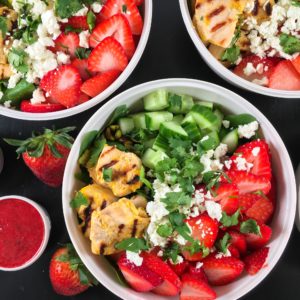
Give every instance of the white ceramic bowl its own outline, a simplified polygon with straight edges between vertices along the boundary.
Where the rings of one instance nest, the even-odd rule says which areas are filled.
[[[121,74],[111,85],[100,94],[86,102],[75,107],[55,112],[45,113],[29,113],[11,109],[0,105],[0,115],[2,115],[13,118],[18,119],[36,121],[41,121],[57,119],[64,118],[80,113],[87,110],[100,103],[106,99],[120,87],[129,77],[137,65],[140,60],[146,46],[149,37],[152,19],[152,6],[153,8],[152,0],[145,0],[143,5],[141,7],[144,23],[143,30],[136,50],[133,56],[125,70]]]
[[[156,89],[164,88],[176,93],[188,94],[196,98],[220,104],[227,110],[233,113],[249,113],[256,117],[261,125],[263,135],[271,147],[273,162],[273,172],[277,175],[278,199],[278,204],[272,225],[273,235],[270,245],[270,252],[267,261],[267,267],[263,269],[255,276],[245,275],[233,283],[216,289],[219,299],[226,300],[232,300],[241,297],[260,283],[268,274],[276,264],[284,251],[293,227],[296,208],[296,195],[294,171],[288,153],[282,140],[272,125],[261,112],[243,98],[232,92],[219,86],[205,82],[187,79],[166,79],[146,83],[130,89],[115,97],[97,111],[86,124],[79,134],[73,146],[67,162],[63,183],[63,189],[62,193],[64,217],[70,237],[80,257],[94,276],[106,287],[112,292],[124,299],[137,300],[170,299],[149,293],[141,294],[120,284],[113,269],[104,257],[93,255],[90,250],[90,243],[82,234],[78,226],[76,214],[69,205],[70,200],[74,196],[74,192],[82,186],[73,176],[78,171],[77,162],[80,145],[85,134],[90,131],[102,129],[107,119],[117,106],[124,104],[131,108],[141,102],[141,98]]]
[[[26,202],[35,208],[39,213],[42,219],[44,227],[44,238],[40,247],[33,257],[25,263],[22,265],[17,267],[11,268],[0,267],[0,270],[5,271],[16,271],[24,269],[28,267],[38,260],[38,259],[43,253],[47,246],[50,234],[51,226],[50,218],[49,218],[48,214],[45,209],[35,202],[25,197],[16,195],[8,195],[10,196],[6,196],[0,197],[0,202],[1,200],[12,199],[17,199]]]
[[[209,51],[202,41],[194,27],[190,13],[189,8],[189,2],[192,0],[179,0],[180,8],[183,19],[187,30],[195,46],[202,57],[209,67],[221,77],[225,80],[241,88],[257,93],[274,97],[283,98],[300,98],[300,91],[292,91],[278,90],[258,85],[246,80],[241,77],[236,75],[231,71],[221,64]]]

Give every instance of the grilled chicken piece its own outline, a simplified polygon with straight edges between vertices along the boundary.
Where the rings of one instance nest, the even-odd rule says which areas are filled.
[[[90,233],[91,219],[91,215],[93,211],[97,209],[101,210],[105,208],[112,203],[118,199],[114,196],[111,190],[103,187],[96,184],[91,184],[81,189],[80,192],[89,200],[89,205],[81,205],[77,210],[79,218],[83,221],[80,225],[82,231],[87,238],[89,238]]]
[[[122,197],[134,192],[142,186],[142,184],[139,178],[140,174],[140,170],[142,165],[141,160],[133,153],[124,152],[119,150],[114,146],[105,145],[105,146],[101,154],[95,167],[89,170],[90,174],[94,181],[96,183],[105,187],[110,188],[115,196]],[[103,177],[103,170],[108,168],[112,168],[112,181],[106,181]]]
[[[246,6],[252,8],[250,9],[245,9],[245,13],[247,17],[252,16],[256,19],[257,23],[260,24],[271,16],[272,12],[272,9],[276,2],[275,0],[248,0],[249,5]]]
[[[130,198],[132,199],[130,199],[137,208],[141,208],[139,207],[146,209],[147,204],[147,200],[144,196],[140,195],[136,195],[132,197]]]
[[[239,16],[243,11],[247,3],[247,0],[222,0],[224,1],[216,0],[196,0],[195,9],[194,24],[200,36],[204,43],[207,42],[225,48],[229,46],[232,40],[238,20]]]
[[[115,248],[115,244],[125,239],[133,237],[140,238],[149,223],[149,218],[144,208],[136,208],[132,201],[126,198],[123,198],[118,201],[113,203],[102,210],[96,210],[92,213],[91,222],[91,229],[90,233],[91,247],[93,253],[99,255],[99,254],[110,255],[121,251]]]

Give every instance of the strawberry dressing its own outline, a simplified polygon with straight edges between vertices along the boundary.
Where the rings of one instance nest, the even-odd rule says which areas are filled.
[[[45,235],[45,227],[41,216],[37,209],[25,201],[10,198],[10,199],[0,200],[0,267],[9,268],[13,268],[24,265],[27,262],[37,253],[41,246]]]

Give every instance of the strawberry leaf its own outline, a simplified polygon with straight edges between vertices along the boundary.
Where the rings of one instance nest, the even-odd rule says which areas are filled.
[[[21,146],[24,142],[25,141],[14,139],[8,139],[4,138],[3,140],[7,143],[12,146],[17,146],[17,147]]]
[[[58,158],[62,158],[63,157],[62,155],[52,143],[48,142],[47,144],[51,152],[54,156],[54,157]]]
[[[37,157],[35,158],[41,157],[44,151],[44,146],[46,146],[42,143],[39,143],[37,147],[36,146],[35,150],[28,152],[28,155],[31,157]]]
[[[84,285],[88,285],[89,283],[89,279],[87,275],[86,275],[84,271],[80,266],[78,269],[80,281],[80,283]]]

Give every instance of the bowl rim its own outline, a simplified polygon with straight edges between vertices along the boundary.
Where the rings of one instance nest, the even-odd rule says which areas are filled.
[[[38,260],[38,259],[43,253],[48,243],[50,235],[51,225],[50,219],[47,212],[46,211],[41,205],[26,197],[17,195],[8,195],[6,196],[2,196],[0,197],[0,201],[4,200],[15,199],[23,201],[29,204],[35,208],[37,210],[41,217],[43,222],[44,228],[44,237],[42,242],[39,248],[35,254],[26,262],[23,265],[11,268],[1,267],[0,265],[0,270],[5,271],[16,271],[24,269],[28,267]]]
[[[291,99],[300,99],[300,91],[296,91],[278,90],[258,85],[247,80],[235,74],[220,63],[210,52],[204,44],[195,29],[192,21],[187,2],[189,0],[179,0],[180,9],[183,20],[187,31],[194,45],[200,54],[202,58],[210,68],[222,78],[228,82],[238,87],[248,91],[272,97]]]
[[[0,115],[11,118],[16,119],[31,121],[43,121],[60,119],[69,117],[86,111],[100,103],[106,100],[123,85],[130,76],[140,61],[146,47],[149,37],[151,29],[152,22],[153,8],[153,0],[144,0],[144,15],[143,22],[144,20],[143,30],[137,47],[134,54],[129,63],[125,69],[121,74],[111,85],[98,95],[86,102],[71,108],[70,108],[55,112],[43,113],[29,113],[9,108],[7,108],[0,104]]]
[[[290,179],[291,185],[290,189],[291,197],[291,208],[289,212],[291,216],[285,224],[285,231],[280,244],[277,248],[272,261],[267,264],[272,267],[267,268],[249,283],[243,285],[243,290],[238,295],[238,299],[260,284],[267,275],[268,275],[278,262],[284,251],[289,240],[293,228],[296,210],[296,186],[293,168],[288,152],[282,140],[277,131],[266,117],[253,105],[245,99],[237,94],[227,89],[209,82],[201,81],[193,79],[179,78],[171,78],[152,81],[141,84],[131,88],[119,94],[112,99],[98,110],[87,122],[79,133],[72,148],[66,165],[63,182],[62,191],[63,211],[65,223],[71,240],[78,254],[81,258],[83,262],[91,272],[106,288],[116,295],[123,299],[124,295],[124,290],[113,282],[113,284],[102,269],[90,264],[89,260],[81,251],[83,247],[81,242],[76,238],[78,236],[71,230],[74,225],[68,217],[68,211],[74,213],[69,206],[68,192],[67,187],[68,183],[68,171],[72,169],[73,161],[77,161],[81,140],[85,133],[89,131],[91,127],[95,124],[97,119],[101,119],[112,107],[117,107],[119,102],[127,97],[133,97],[141,92],[160,88],[185,87],[199,88],[210,91],[216,91],[216,94],[225,93],[238,101],[241,101],[246,110],[250,110],[263,121],[264,126],[271,130],[276,137],[276,141],[279,147],[283,152],[282,156],[285,160],[285,167],[286,177]],[[135,300],[142,300],[143,298],[131,294],[130,299]],[[100,271],[102,275],[100,279],[95,273]]]

